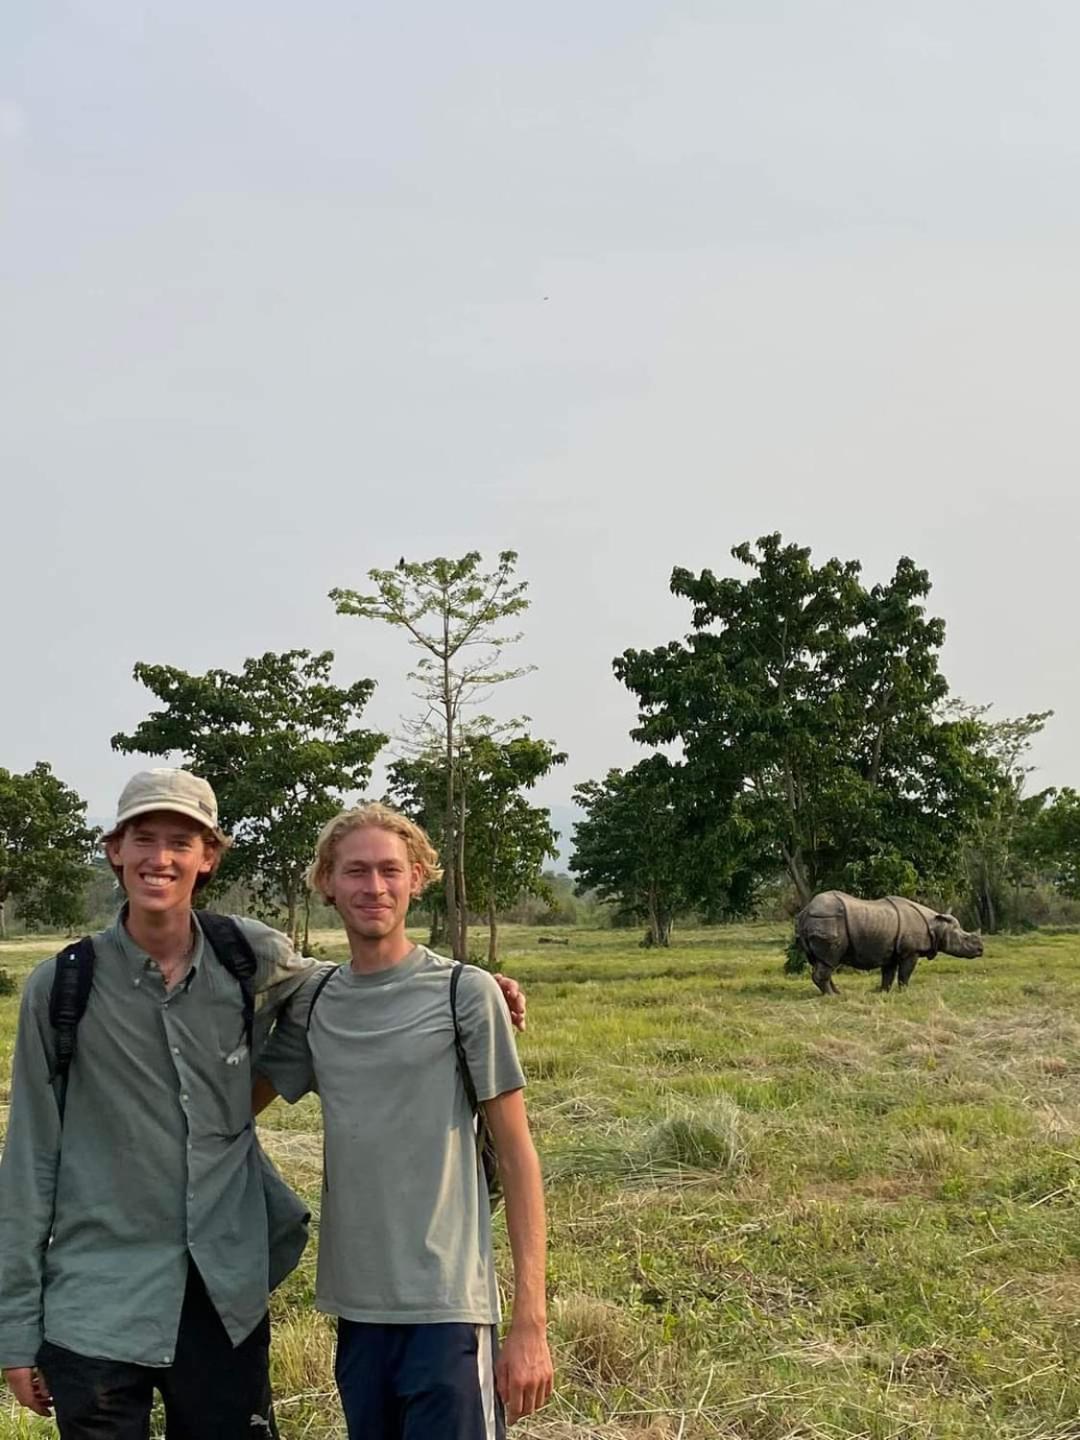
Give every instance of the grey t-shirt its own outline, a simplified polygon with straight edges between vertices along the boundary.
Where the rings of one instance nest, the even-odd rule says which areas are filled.
[[[324,1171],[316,1300],[318,1309],[355,1321],[374,1323],[495,1323],[500,1317],[487,1194],[478,1164],[472,1116],[457,1069],[449,991],[453,962],[418,946],[396,966],[371,974],[358,974],[345,964],[330,975],[305,1025],[317,976],[307,982],[256,1065],[287,1100],[294,1101],[313,1088],[321,1095],[324,1121]],[[492,976],[470,966],[462,974],[457,997],[458,1018],[477,1095],[481,1102],[524,1086],[506,1005]]]

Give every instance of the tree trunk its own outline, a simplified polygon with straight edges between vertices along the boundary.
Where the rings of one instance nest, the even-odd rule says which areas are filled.
[[[429,948],[435,949],[444,942],[447,936],[445,921],[445,909],[436,901],[432,905],[428,944]]]
[[[995,934],[997,929],[997,917],[990,880],[984,866],[976,899],[976,906],[978,914],[980,928],[984,933]]]
[[[464,773],[459,777],[460,805],[458,819],[454,862],[458,915],[458,931],[454,946],[454,958],[465,963],[468,958],[468,901],[465,872],[467,805],[467,790]]]
[[[6,917],[6,899],[0,899],[0,940],[7,940]]]
[[[785,866],[798,895],[800,908],[806,905],[813,897],[813,889],[805,871],[805,867],[800,854],[789,850],[786,845],[781,845]]]
[[[650,883],[647,902],[649,927],[648,934],[648,946],[660,946],[666,943],[663,933],[663,924],[655,886]]]
[[[454,704],[446,645],[444,645],[443,666],[443,700],[446,731],[445,740],[446,786],[444,828],[444,888],[446,908],[446,927],[454,959],[461,959],[457,895],[457,832],[454,775]],[[444,640],[447,622],[444,616]]]
[[[489,965],[494,968],[497,961],[497,916],[493,892],[488,904],[488,927],[489,931],[488,958]]]
[[[295,884],[290,881],[286,889],[286,899],[287,909],[286,932],[294,948],[297,943],[297,900]]]
[[[310,890],[305,890],[303,910],[304,920],[302,953],[306,956],[309,952],[310,942],[310,928],[311,894]]]

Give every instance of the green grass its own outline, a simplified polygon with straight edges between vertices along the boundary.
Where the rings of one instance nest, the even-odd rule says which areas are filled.
[[[682,933],[670,951],[641,951],[630,933],[571,931],[569,949],[538,946],[539,931],[506,930],[501,964],[527,985],[530,1023],[522,1044],[533,1124],[549,1178],[551,1307],[559,1392],[544,1416],[520,1428],[535,1440],[1070,1440],[1080,1438],[1080,937],[1044,933],[991,940],[984,959],[922,961],[907,992],[875,993],[871,976],[841,972],[841,997],[822,999],[806,976],[785,976],[783,927],[753,925]],[[285,1437],[340,1437],[331,1379],[329,1323],[311,1312],[312,1256],[275,1299],[277,1392]],[[298,1185],[317,1202],[320,1170],[317,1106],[309,1099],[293,1109],[275,1105],[261,1128],[269,1148]],[[19,976],[52,945],[0,945],[0,966]],[[6,1077],[17,1000],[0,998],[0,1062]],[[0,1438],[50,1433],[0,1411]]]

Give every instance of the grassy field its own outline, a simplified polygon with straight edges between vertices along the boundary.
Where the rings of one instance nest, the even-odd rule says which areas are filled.
[[[683,933],[669,952],[643,952],[625,932],[569,932],[569,947],[539,947],[539,932],[508,930],[503,965],[529,989],[529,1030],[522,1043],[533,1122],[549,1179],[552,1322],[559,1394],[544,1416],[519,1428],[534,1440],[1040,1440],[1080,1440],[1080,937],[1053,933],[991,941],[984,959],[922,961],[908,992],[879,995],[866,975],[840,974],[841,997],[822,1000],[807,978],[782,975],[784,933],[779,927],[747,926]],[[330,1377],[330,1324],[310,1311],[311,1257],[275,1299],[276,1384],[285,1437],[342,1436]],[[317,1202],[320,1172],[319,1111],[312,1101],[273,1107],[261,1128],[268,1147],[297,1186]],[[18,975],[51,946],[0,946],[0,964]],[[17,1419],[0,1402],[0,1438],[49,1434],[51,1428]],[[7,1075],[16,1001],[0,1000],[0,1064]]]

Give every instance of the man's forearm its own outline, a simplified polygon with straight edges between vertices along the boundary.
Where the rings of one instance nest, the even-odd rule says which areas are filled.
[[[541,1168],[533,1143],[526,1137],[518,1140],[505,1152],[499,1152],[500,1175],[505,1197],[507,1225],[514,1270],[514,1286],[512,1321],[514,1325],[546,1325],[546,1221]]]

